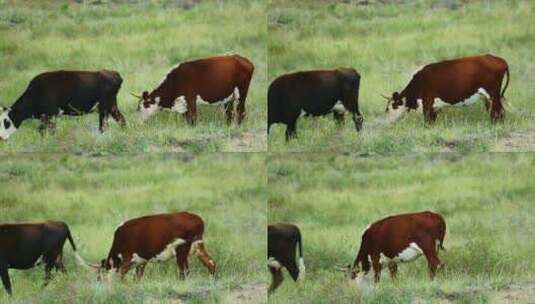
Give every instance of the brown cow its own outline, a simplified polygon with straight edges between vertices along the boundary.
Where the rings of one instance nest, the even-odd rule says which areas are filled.
[[[423,112],[426,123],[433,123],[436,119],[437,114],[436,110],[446,106],[465,106],[470,105],[482,99],[484,100],[488,112],[490,107],[490,115],[492,123],[503,120],[504,112],[502,101],[509,82],[509,70],[507,62],[502,58],[491,55],[482,55],[439,62],[427,65],[414,73],[409,83],[401,93],[395,92],[388,100],[386,110],[388,120],[392,122],[400,118],[403,113],[413,110]],[[505,75],[507,75],[506,84],[501,91],[502,82]]]
[[[396,278],[397,268],[397,263],[404,262],[411,262],[423,254],[427,259],[430,276],[434,277],[436,271],[441,265],[438,255],[438,250],[443,249],[443,243],[446,231],[446,224],[442,216],[429,211],[405,214],[386,217],[372,224],[364,231],[359,251],[351,269],[351,279],[360,283],[366,280],[371,269],[373,266],[375,283],[379,281],[383,265],[388,267],[392,278]]]
[[[203,220],[197,215],[186,212],[152,215],[132,219],[120,224],[115,231],[113,243],[107,258],[100,263],[99,279],[103,272],[114,271],[119,271],[122,279],[132,267],[136,267],[135,279],[141,279],[146,264],[151,261],[162,262],[175,257],[180,271],[180,279],[184,279],[189,271],[187,259],[189,255],[196,255],[211,274],[215,274],[216,263],[208,254],[205,248],[203,239],[204,225]]]
[[[236,109],[240,125],[245,116],[245,104],[251,79],[255,66],[246,58],[239,55],[213,57],[182,63],[172,69],[153,92],[144,91],[140,97],[138,109],[144,121],[160,109],[165,109],[175,112],[185,114],[187,119],[193,126],[196,122],[197,116],[197,104],[209,104],[213,105],[224,104],[228,125],[232,122],[234,109],[233,104],[234,100],[239,100]]]

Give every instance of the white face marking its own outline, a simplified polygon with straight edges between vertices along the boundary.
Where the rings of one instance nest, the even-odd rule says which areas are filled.
[[[17,128],[14,125],[12,121],[9,117],[7,111],[1,114],[0,115],[0,139],[6,140],[7,139],[15,132]]]
[[[299,272],[297,280],[299,281],[304,280],[305,276],[306,270],[304,262],[304,259],[301,257],[300,256],[298,263]]]
[[[187,112],[187,104],[185,96],[178,96],[175,100],[173,106],[170,110],[173,112],[176,112],[182,114]]]
[[[387,122],[392,123],[393,123],[399,120],[404,113],[407,112],[408,109],[405,104],[406,104],[406,99],[404,98],[402,99],[402,103],[403,104],[399,105],[395,110],[393,106],[394,101],[392,100],[389,101],[387,109]]]
[[[233,92],[227,97],[222,100],[211,103],[208,102],[202,99],[203,98],[199,95],[196,96],[196,103],[202,105],[220,105],[225,104],[231,101],[238,100],[240,95],[238,87],[235,87]]]
[[[180,245],[184,244],[186,240],[179,238],[177,238],[172,242],[167,245],[165,249],[153,258],[152,260],[159,262],[163,262],[168,260],[173,257],[176,256],[176,248]]]
[[[407,248],[406,248],[402,251],[396,256],[392,258],[390,258],[386,256],[382,253],[380,255],[380,263],[383,264],[387,264],[391,262],[410,262],[421,256],[423,252],[419,246],[415,243],[411,242]]]
[[[439,98],[435,98],[434,101],[433,107],[434,109],[438,109],[449,106],[459,107],[468,106],[472,105],[478,102],[486,100],[490,100],[490,96],[487,91],[483,88],[479,88],[477,92],[473,95],[462,101],[455,104],[452,104],[445,102]]]
[[[144,121],[145,121],[155,113],[159,107],[157,103],[153,103],[155,104],[149,104],[149,105],[146,109],[143,104],[142,104],[140,108],[140,112],[141,120]]]
[[[190,248],[189,255],[197,255],[198,253],[198,249],[199,245],[203,243],[203,240],[198,240],[194,242],[193,242]]]
[[[275,258],[271,257],[269,257],[268,260],[268,266],[274,268],[278,270],[282,268],[283,266]]]
[[[370,272],[364,273],[366,272],[361,271],[357,273],[355,278],[352,280],[357,287],[363,289],[364,289],[370,286],[371,280]]]

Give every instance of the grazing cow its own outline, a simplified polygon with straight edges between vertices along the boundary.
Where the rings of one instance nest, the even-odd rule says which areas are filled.
[[[426,123],[432,123],[436,120],[437,110],[445,106],[466,106],[484,100],[492,122],[503,121],[504,112],[502,101],[509,82],[509,71],[507,62],[503,59],[492,55],[484,55],[444,61],[427,65],[414,73],[408,85],[400,93],[396,92],[388,100],[386,109],[388,121],[394,122],[399,119],[403,113],[413,110],[423,112]],[[505,75],[507,75],[506,84],[501,91],[502,82]]]
[[[64,222],[60,222],[46,221],[48,222],[33,223],[0,224],[0,275],[5,288],[10,296],[12,293],[11,284],[8,272],[9,269],[29,269],[40,264],[41,262],[45,262],[45,286],[51,278],[51,271],[54,266],[57,271],[65,272],[65,268],[62,261],[64,244],[67,238],[72,247],[77,261],[81,264],[85,264],[82,258],[77,254],[75,245],[68,227]]]
[[[438,255],[438,250],[443,249],[443,243],[446,231],[446,224],[442,216],[432,212],[427,212],[414,213],[391,216],[380,220],[370,225],[363,233],[359,251],[350,271],[352,279],[360,283],[366,280],[371,269],[373,267],[375,283],[379,281],[382,267],[388,266],[392,278],[396,278],[397,268],[397,263],[411,262],[423,254],[427,259],[430,276],[434,277],[436,271],[441,265]]]
[[[153,92],[144,91],[141,96],[134,96],[140,99],[138,107],[142,120],[146,120],[158,110],[163,109],[185,114],[188,122],[195,125],[197,117],[197,104],[208,104],[215,105],[224,104],[228,124],[232,123],[234,107],[234,100],[239,100],[236,109],[240,125],[245,116],[245,104],[251,79],[255,66],[246,58],[239,55],[230,55],[202,59],[181,63],[172,69]]]
[[[39,129],[42,133],[47,128],[55,128],[51,118],[60,114],[73,115],[81,115],[92,112],[94,108],[98,105],[99,117],[99,130],[103,131],[108,119],[109,113],[122,127],[126,124],[123,116],[118,109],[116,97],[122,83],[122,79],[118,72],[105,70],[93,71],[66,71],[62,70],[42,73],[33,78],[24,92],[17,100],[8,111],[4,111],[0,116],[0,139],[6,139],[17,130],[24,120],[31,118],[40,118],[42,123]]]
[[[269,293],[273,292],[281,283],[283,281],[282,270],[283,267],[287,269],[294,281],[303,280],[305,275],[305,268],[302,251],[302,243],[300,230],[297,226],[284,223],[276,223],[268,225],[268,266],[272,275],[272,282],[269,288]],[[296,263],[296,255],[295,257],[297,246],[299,250],[299,267]]]
[[[352,68],[339,68],[334,70],[320,70],[296,72],[280,76],[271,83],[268,90],[268,135],[271,124],[282,123],[286,125],[286,141],[296,135],[296,123],[303,110],[307,116],[319,116],[332,113],[337,122],[343,122],[343,114],[346,110],[352,113],[352,119],[358,132],[362,127],[363,117],[359,111],[358,102],[360,76],[358,72]]]
[[[112,245],[107,258],[101,261],[99,275],[100,279],[103,273],[112,270],[113,273],[119,271],[122,279],[131,267],[136,267],[135,279],[139,280],[143,275],[144,268],[148,262],[163,262],[175,257],[180,271],[180,278],[184,279],[189,271],[187,259],[189,254],[197,256],[211,274],[215,274],[216,263],[208,254],[205,248],[203,239],[204,227],[203,221],[199,216],[186,212],[159,214],[131,219],[123,223],[116,228]]]

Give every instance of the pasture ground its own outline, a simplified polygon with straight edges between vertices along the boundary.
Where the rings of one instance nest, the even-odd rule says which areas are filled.
[[[314,155],[294,154],[274,154],[269,159],[268,168],[269,202],[268,223],[280,221],[294,223],[300,227],[303,239],[304,260],[307,268],[305,281],[296,284],[284,272],[285,280],[270,298],[270,303],[501,303],[533,303],[535,266],[533,257],[535,232],[532,228],[535,224],[535,190],[533,186],[535,158],[532,154],[470,154],[443,153],[396,157],[357,157],[353,154],[341,155],[319,154]],[[438,274],[434,281],[429,281],[425,257],[408,264],[401,264],[397,284],[391,280],[388,270],[384,270],[379,284],[364,290],[357,289],[344,274],[335,270],[335,266],[353,263],[361,242],[360,237],[367,225],[389,215],[430,209],[443,215],[447,223],[445,250],[438,254],[446,265],[444,271]]]
[[[61,117],[56,120],[56,132],[42,138],[37,131],[39,120],[26,120],[19,130],[7,141],[0,146],[3,151],[54,152],[143,152],[252,151],[265,151],[267,147],[265,125],[266,110],[267,58],[266,51],[267,29],[265,14],[266,3],[262,0],[242,1],[178,1],[168,0],[146,1],[100,1],[101,4],[81,4],[77,2],[100,3],[97,1],[20,1],[0,0],[0,106],[10,106],[21,95],[33,77],[44,71],[63,69],[115,69],[123,76],[123,84],[118,96],[118,104],[128,123],[126,130],[114,125],[102,135],[98,130],[98,114],[94,113],[80,117]],[[231,53],[238,53],[250,59],[256,65],[246,104],[247,119],[240,127],[234,122],[230,127],[226,125],[223,106],[199,106],[197,127],[190,127],[180,114],[161,112],[142,125],[136,111],[137,101],[129,92],[139,93],[155,88],[172,67],[178,63],[198,58]]]
[[[93,264],[108,255],[115,227],[127,219],[149,214],[187,210],[203,217],[206,226],[205,237],[207,249],[219,265],[217,279],[211,279],[207,271],[195,257],[188,258],[192,274],[184,281],[177,280],[177,266],[174,260],[158,264],[148,264],[142,281],[134,283],[132,270],[125,281],[115,280],[110,284],[96,282],[96,272],[76,265],[70,245],[64,245],[64,260],[67,270],[67,274],[57,274],[47,287],[43,289],[44,275],[43,266],[24,271],[10,270],[14,294],[10,300],[2,287],[0,291],[0,303],[201,303],[266,303],[265,252],[266,199],[265,156],[256,153],[238,154],[209,154],[197,157],[187,153],[173,154],[146,155],[82,157],[62,154],[43,154],[3,155],[1,160],[0,187],[0,223],[48,220],[63,220],[69,225],[81,256]]]
[[[383,154],[429,151],[436,152],[459,151],[532,151],[533,147],[522,141],[504,147],[503,142],[514,141],[517,135],[535,131],[535,85],[535,63],[532,59],[535,46],[535,29],[532,21],[535,5],[534,1],[508,1],[504,0],[474,1],[439,0],[403,1],[306,1],[272,0],[268,7],[268,26],[269,82],[279,75],[293,71],[342,67],[353,67],[362,73],[359,104],[365,118],[363,131],[358,135],[348,116],[344,127],[338,128],[331,116],[317,119],[299,118],[297,125],[298,139],[286,144],[284,138],[285,125],[273,125],[268,143],[270,151],[352,151]],[[425,126],[422,113],[410,113],[397,123],[390,125],[384,122],[386,103],[380,94],[390,95],[395,91],[401,91],[408,82],[411,73],[423,65],[442,60],[486,53],[491,53],[507,59],[510,67],[511,81],[506,93],[506,116],[504,124],[492,126],[482,103],[466,108],[449,108],[439,113],[435,126]],[[364,2],[370,5],[358,5]]]

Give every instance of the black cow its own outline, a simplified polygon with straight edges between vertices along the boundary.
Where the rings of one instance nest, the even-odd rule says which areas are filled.
[[[54,123],[49,119],[60,114],[73,115],[80,115],[91,112],[98,105],[99,117],[99,129],[103,132],[109,114],[122,126],[126,124],[123,116],[118,109],[116,97],[122,83],[122,78],[118,72],[105,70],[93,71],[66,71],[62,70],[42,73],[33,78],[24,92],[11,107],[0,115],[0,139],[6,139],[17,130],[25,119],[38,118],[43,122],[39,129],[43,132],[47,128],[54,128]]]
[[[75,245],[68,227],[64,222],[60,222],[46,221],[48,222],[34,223],[0,224],[0,276],[5,288],[10,296],[12,292],[8,269],[18,269],[23,270],[32,268],[43,262],[45,263],[45,286],[51,278],[50,272],[54,266],[57,271],[66,272],[62,262],[63,248],[66,239],[68,239],[73,249],[77,261],[81,264],[85,264],[82,258],[77,254]]]
[[[272,275],[272,282],[269,288],[268,292],[271,293],[280,285],[283,280],[282,272],[282,267],[285,267],[294,281],[303,280],[305,275],[305,268],[302,251],[302,243],[300,230],[297,226],[285,223],[276,223],[268,225],[268,266]],[[297,246],[299,250],[299,266],[297,266],[295,256]]]
[[[360,75],[354,68],[340,68],[333,70],[320,70],[296,72],[280,76],[271,83],[268,92],[268,135],[271,124],[282,123],[287,125],[286,134],[286,140],[296,135],[296,122],[303,110],[307,115],[318,116],[333,113],[336,120],[341,122],[343,118],[342,113],[346,110],[352,113],[352,119],[358,132],[362,127],[363,118],[358,108],[358,102]]]

